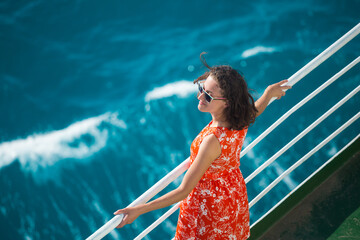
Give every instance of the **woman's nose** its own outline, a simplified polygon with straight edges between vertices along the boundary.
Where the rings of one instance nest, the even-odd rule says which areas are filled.
[[[201,99],[204,94],[205,93],[202,93],[198,92],[197,97],[198,100],[202,100]]]

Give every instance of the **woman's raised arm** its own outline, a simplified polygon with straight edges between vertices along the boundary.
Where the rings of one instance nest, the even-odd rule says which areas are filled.
[[[278,99],[285,95],[285,91],[283,90],[290,89],[291,89],[291,86],[280,86],[284,84],[289,81],[287,80],[283,80],[279,82],[268,86],[262,96],[255,102],[255,106],[258,111],[256,117],[258,117],[266,108],[272,98],[274,97]]]

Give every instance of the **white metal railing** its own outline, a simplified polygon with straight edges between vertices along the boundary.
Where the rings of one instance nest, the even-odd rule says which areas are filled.
[[[300,188],[308,181],[326,166],[334,159],[345,150],[353,143],[359,138],[360,138],[360,134],[359,134],[354,138],[339,151],[334,155],[320,167],[308,177],[294,189],[282,199],[266,213],[250,226],[251,229],[254,226],[263,219],[280,205],[289,197]],[[317,147],[319,147],[320,143]],[[344,123],[343,127],[345,125]]]
[[[360,57],[357,57],[357,58],[332,77],[315,90],[289,110],[275,122],[267,129],[253,141],[241,152],[241,154],[240,158],[243,156],[264,138],[293,113],[314,97],[319,93],[322,91],[341,76],[353,67],[360,61]]]
[[[358,112],[358,113],[345,123],[314,148],[284,172],[270,184],[259,194],[249,203],[249,208],[250,208],[256,203],[268,192],[274,187],[285,177],[304,162],[316,152],[320,149],[331,140],[355,121],[360,117],[360,112]]]
[[[247,177],[245,181],[246,183],[253,179],[253,178],[268,166],[280,156],[293,145],[308,133],[325,119],[332,113],[341,106],[352,97],[360,90],[360,86],[356,88],[325,113],[315,121],[292,140],[276,153],[268,160],[254,171],[254,172]]]
[[[302,68],[290,77],[287,85],[293,86],[310,72],[331,56],[356,36],[360,33],[360,22],[352,29],[330,46]],[[241,152],[241,157],[244,155],[282,122],[294,112],[346,72],[354,66],[360,61],[360,56],[313,92],[292,108],[280,118],[250,144]],[[186,160],[164,177],[152,187],[130,204],[128,207],[130,207],[145,203],[162,190],[169,184],[187,170],[190,164],[189,157]],[[284,152],[292,145],[294,144],[345,102],[359,91],[359,86],[312,124],[261,166],[253,173],[247,177],[245,181],[248,182]],[[101,239],[121,223],[124,216],[122,214],[115,216],[90,236],[86,240]],[[177,203],[161,217],[141,233],[136,239],[141,239],[145,236],[160,223],[177,210],[180,204]],[[249,205],[252,206],[264,195],[284,177],[291,172],[289,168],[255,198],[251,201]],[[300,161],[305,161],[309,156],[306,155],[296,163],[290,168],[294,169],[301,164]],[[340,128],[341,130],[338,129],[336,135],[348,126],[349,121]],[[350,124],[359,117],[359,113],[353,117]],[[330,136],[316,147],[317,148],[330,137]],[[269,104],[274,100],[273,98]]]

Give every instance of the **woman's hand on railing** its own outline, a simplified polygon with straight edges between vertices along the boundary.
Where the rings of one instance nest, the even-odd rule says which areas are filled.
[[[265,91],[263,95],[255,102],[255,106],[258,112],[257,113],[256,117],[260,115],[265,109],[269,104],[272,98],[276,98],[279,99],[283,96],[285,95],[285,90],[287,90],[291,88],[291,86],[281,86],[284,84],[288,82],[288,80],[283,80],[279,82],[268,86]]]
[[[130,224],[137,218],[141,215],[140,209],[137,207],[128,207],[128,208],[117,210],[118,211],[114,212],[114,215],[117,215],[124,214],[124,217],[122,221],[116,228],[121,228],[127,224]]]
[[[265,94],[268,95],[269,98],[275,98],[279,99],[283,96],[285,95],[285,91],[292,88],[290,87],[292,86],[281,86],[284,84],[288,82],[288,80],[283,80],[279,82],[268,86],[265,91]]]

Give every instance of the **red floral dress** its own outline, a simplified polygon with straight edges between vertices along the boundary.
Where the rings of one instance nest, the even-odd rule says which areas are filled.
[[[192,164],[197,155],[201,143],[206,136],[213,134],[217,137],[220,143],[222,151],[220,157],[214,160],[197,185],[184,201],[183,199],[180,207],[180,211],[176,233],[175,240],[206,239],[247,239],[250,235],[248,201],[245,182],[239,168],[240,164],[240,151],[248,129],[238,130],[232,130],[221,127],[210,127],[211,121],[199,134],[192,143],[190,161]]]

